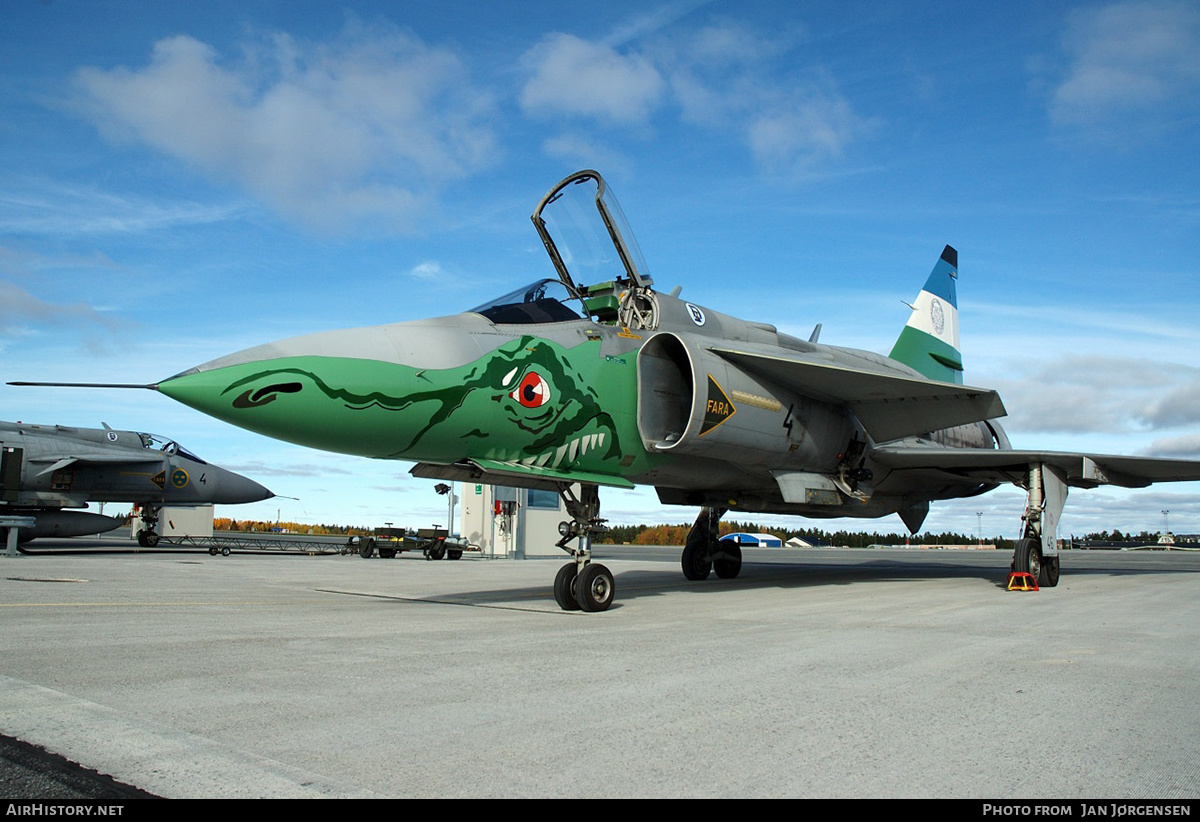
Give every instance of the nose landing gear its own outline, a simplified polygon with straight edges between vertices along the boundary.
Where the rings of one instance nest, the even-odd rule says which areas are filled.
[[[554,597],[560,608],[569,611],[599,612],[607,610],[615,599],[615,582],[611,571],[605,566],[591,561],[591,539],[607,530],[603,520],[598,516],[599,500],[597,485],[581,485],[580,497],[575,497],[570,486],[560,486],[558,491],[572,519],[559,524],[561,538],[555,545],[573,556],[573,560],[560,568],[554,581]],[[576,547],[569,547],[569,543],[577,540]]]

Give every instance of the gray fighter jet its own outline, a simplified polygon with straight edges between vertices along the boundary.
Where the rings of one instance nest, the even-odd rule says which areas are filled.
[[[454,316],[303,335],[234,353],[153,384],[90,386],[151,389],[246,430],[328,451],[415,462],[414,476],[558,491],[569,513],[556,544],[571,556],[554,581],[555,598],[564,610],[604,611],[616,597],[612,572],[591,560],[591,539],[606,528],[599,512],[598,488],[652,485],[662,502],[701,508],[680,559],[686,578],[736,577],[742,566],[740,547],[718,539],[718,521],[727,511],[783,513],[814,517],[880,517],[895,513],[915,533],[935,501],[975,496],[1011,482],[1028,492],[1013,568],[1052,588],[1059,579],[1057,528],[1069,488],[1142,487],[1158,482],[1200,480],[1200,461],[1014,449],[998,419],[1007,413],[997,391],[964,384],[957,307],[958,254],[946,245],[913,303],[910,316],[888,355],[818,342],[820,326],[804,341],[767,323],[743,320],[657,290],[621,210],[598,172],[586,169],[564,179],[545,196],[531,217],[558,276],[539,280]]]
[[[173,441],[153,434],[115,430],[106,425],[102,430],[0,421],[0,517],[34,517],[36,527],[20,531],[21,543],[39,537],[70,537],[106,532],[121,526],[123,520],[80,510],[90,502],[123,502],[140,504],[142,529],[137,541],[145,547],[153,547],[160,539],[155,527],[162,507],[250,503],[274,497],[273,493],[255,481],[202,460]]]

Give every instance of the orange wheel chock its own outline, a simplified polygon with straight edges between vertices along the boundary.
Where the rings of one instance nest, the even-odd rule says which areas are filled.
[[[1016,590],[1025,591],[1038,591],[1039,587],[1036,578],[1031,574],[1027,572],[1013,572],[1009,575],[1006,589],[1010,591]]]

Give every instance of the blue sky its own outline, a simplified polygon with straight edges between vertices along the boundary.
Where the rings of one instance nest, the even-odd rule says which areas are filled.
[[[968,383],[999,388],[1011,415],[1004,421],[1015,446],[1200,458],[1200,161],[1200,5],[1166,0],[1121,3],[613,2],[568,8],[562,3],[207,2],[193,4],[9,0],[0,23],[0,353],[5,379],[152,382],[237,349],[298,333],[451,314],[552,271],[528,218],[543,192],[576,168],[598,168],[617,192],[659,287],[681,285],[691,301],[802,335],[823,322],[822,341],[886,352],[908,316],[907,308],[946,242],[960,250],[960,315]],[[80,392],[0,386],[0,418],[157,431],[290,497],[221,513],[312,522],[421,525],[444,519],[445,503],[401,464],[342,457],[257,438],[147,392]],[[1159,529],[1167,509],[1173,531],[1200,532],[1200,484],[1073,493],[1063,530]],[[933,509],[925,527],[975,532],[979,511],[987,533],[1016,534],[1023,495],[1004,491]],[[662,507],[650,490],[605,492],[604,511],[615,522],[690,521],[692,510]],[[857,524],[902,530],[898,518]]]

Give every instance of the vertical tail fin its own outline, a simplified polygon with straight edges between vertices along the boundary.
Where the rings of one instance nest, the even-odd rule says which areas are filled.
[[[889,355],[893,359],[907,365],[930,379],[957,384],[963,384],[963,370],[960,348],[956,291],[957,269],[957,251],[947,244],[916,300],[911,306],[912,313]]]

